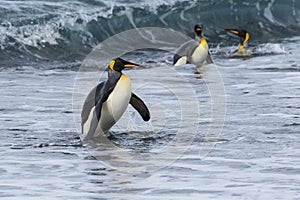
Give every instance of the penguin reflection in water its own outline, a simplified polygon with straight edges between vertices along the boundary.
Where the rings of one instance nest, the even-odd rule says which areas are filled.
[[[213,62],[211,58],[208,45],[206,40],[202,35],[203,26],[201,25],[194,25],[194,30],[196,37],[194,40],[187,41],[186,43],[182,44],[176,52],[173,58],[173,64],[174,66],[178,66],[188,64],[193,64],[197,66],[201,66],[205,61],[209,64],[213,63]]]
[[[94,137],[100,136],[100,134],[106,132],[118,121],[125,111],[128,105],[131,104],[140,114],[144,121],[148,121],[150,118],[150,114],[148,109],[144,102],[136,95],[131,92],[131,82],[129,77],[122,73],[122,70],[126,68],[131,68],[139,65],[124,60],[120,58],[117,58],[109,62],[108,71],[108,80],[100,83],[95,87],[91,91],[86,98],[82,111],[81,116],[82,124],[82,132],[85,136],[85,139],[91,139]]]

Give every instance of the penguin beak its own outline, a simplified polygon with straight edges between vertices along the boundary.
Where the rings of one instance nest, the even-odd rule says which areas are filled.
[[[127,61],[124,63],[124,67],[127,68],[133,68],[138,67],[141,65],[133,63]]]
[[[239,31],[238,31],[235,29],[224,29],[227,31],[236,35],[239,35]]]
[[[197,32],[202,31],[202,28],[198,27],[200,28],[196,28],[196,30]]]

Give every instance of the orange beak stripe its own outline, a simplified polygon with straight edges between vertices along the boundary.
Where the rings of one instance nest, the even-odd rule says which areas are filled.
[[[125,66],[124,64],[125,68],[132,68],[137,67],[137,65],[131,64],[125,64]]]
[[[238,35],[240,33],[238,31],[234,30],[228,30],[232,33]]]

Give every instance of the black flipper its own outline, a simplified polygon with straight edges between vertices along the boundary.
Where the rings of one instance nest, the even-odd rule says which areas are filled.
[[[96,107],[93,113],[93,117],[90,125],[90,128],[84,139],[84,140],[88,140],[92,139],[95,133],[98,126],[99,119],[97,119],[97,116],[98,114],[96,110],[97,106]],[[102,103],[101,102],[100,111],[100,117],[101,115]]]
[[[97,101],[100,99],[99,94],[101,90],[104,86],[104,81],[97,85],[97,86],[92,89],[88,95],[85,100],[81,114],[81,124],[83,128],[83,125],[87,120],[89,116],[91,109],[95,106]],[[83,133],[83,130],[82,131]]]
[[[208,54],[206,60],[207,64],[213,64],[214,63],[211,57],[210,51],[208,49]]]
[[[130,102],[129,102],[139,113],[143,119],[145,121],[149,121],[150,117],[150,113],[146,105],[145,104],[138,96],[133,93],[131,95]]]
[[[95,106],[94,112],[93,113],[93,117],[91,123],[90,128],[85,138],[86,139],[91,139],[94,135],[98,125],[99,119],[100,121],[102,106],[103,104],[107,99],[113,90],[115,86],[115,82],[111,81],[106,81],[108,82],[102,82],[95,87],[91,91],[88,95],[85,101],[81,115],[82,122],[82,133],[83,131],[83,126],[85,122],[86,122],[88,118],[92,108]]]

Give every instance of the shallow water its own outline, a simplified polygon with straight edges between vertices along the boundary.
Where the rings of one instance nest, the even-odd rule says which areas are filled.
[[[86,143],[82,144],[79,137],[76,114],[78,110],[72,104],[74,96],[73,92],[77,71],[68,69],[39,69],[30,67],[2,68],[0,73],[1,91],[0,108],[1,112],[0,125],[1,132],[0,197],[4,199],[186,199],[300,199],[300,146],[299,142],[300,110],[300,38],[287,39],[278,45],[284,47],[286,53],[259,56],[245,60],[228,58],[216,53],[214,59],[223,79],[226,97],[226,114],[224,128],[219,137],[213,138],[205,137],[211,125],[212,103],[208,89],[210,83],[205,81],[211,74],[209,66],[199,69],[189,65],[175,70],[167,61],[158,67],[153,63],[143,63],[149,67],[125,72],[132,80],[133,90],[142,97],[150,109],[153,119],[148,123],[144,123],[131,107],[112,130],[110,139],[118,148],[104,148],[95,155]],[[197,131],[192,142],[189,146],[180,146],[181,142],[171,144],[180,126],[177,121],[185,123],[187,130]],[[187,91],[182,83],[188,84],[196,96],[197,104],[180,104],[179,97],[183,97],[182,101],[188,101]],[[155,157],[156,153],[162,150],[168,145],[172,148],[187,151],[183,154],[163,154],[171,157]],[[217,143],[208,155],[200,159],[200,149],[207,143]],[[157,52],[147,52],[137,56],[143,60],[143,56],[152,58]],[[198,121],[189,120],[188,115],[199,114]],[[179,118],[183,111],[189,111],[185,117]],[[170,76],[165,72],[170,68],[174,70]],[[165,53],[168,59],[173,55]],[[155,83],[149,83],[149,76]]]

